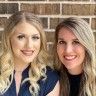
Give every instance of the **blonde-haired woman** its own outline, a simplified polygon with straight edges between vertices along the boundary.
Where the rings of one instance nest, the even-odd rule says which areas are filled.
[[[55,45],[54,45],[56,50],[55,51],[54,60],[55,68],[59,71],[60,75],[60,83],[61,89],[60,96],[96,96],[96,57],[95,44],[95,40],[93,34],[93,33],[90,27],[86,21],[82,19],[74,17],[69,17],[71,18],[67,18],[63,21],[57,25],[55,32]]]
[[[8,19],[4,31],[2,34],[2,53],[0,57],[0,96],[53,96],[54,93],[56,95],[54,96],[59,96],[59,78],[58,74],[49,67],[48,66],[48,55],[46,49],[46,41],[45,34],[42,27],[41,22],[38,18],[38,17],[33,14],[29,12],[20,11],[15,13]]]

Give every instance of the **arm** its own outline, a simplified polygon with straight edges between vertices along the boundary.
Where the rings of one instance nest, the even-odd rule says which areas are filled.
[[[54,89],[46,96],[59,96],[60,90],[60,85],[59,81],[58,81],[55,86]]]

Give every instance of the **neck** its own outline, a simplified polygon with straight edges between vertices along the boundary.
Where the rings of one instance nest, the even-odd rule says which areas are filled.
[[[15,71],[19,73],[21,73],[30,65],[28,64],[19,64],[15,63],[14,66]]]
[[[29,65],[29,63],[25,62],[24,63],[21,59],[21,61],[17,59],[14,59],[14,67],[15,71],[19,73],[24,71]]]
[[[78,75],[82,73],[83,69],[83,68],[79,66],[79,68],[68,69],[68,72],[72,75]]]

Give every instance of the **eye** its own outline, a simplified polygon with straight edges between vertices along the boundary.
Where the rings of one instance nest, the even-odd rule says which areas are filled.
[[[73,44],[80,44],[80,42],[76,40],[77,41],[73,41]]]
[[[62,40],[58,41],[58,44],[66,44],[66,42]]]
[[[37,40],[41,38],[38,36],[32,36],[33,41],[34,40]]]
[[[24,35],[20,35],[16,37],[19,39],[19,40],[25,38],[25,36]]]

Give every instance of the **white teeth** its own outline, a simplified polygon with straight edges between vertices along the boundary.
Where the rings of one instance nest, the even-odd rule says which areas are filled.
[[[77,57],[75,56],[65,56],[64,55],[65,59],[70,60],[71,60],[73,59]]]

